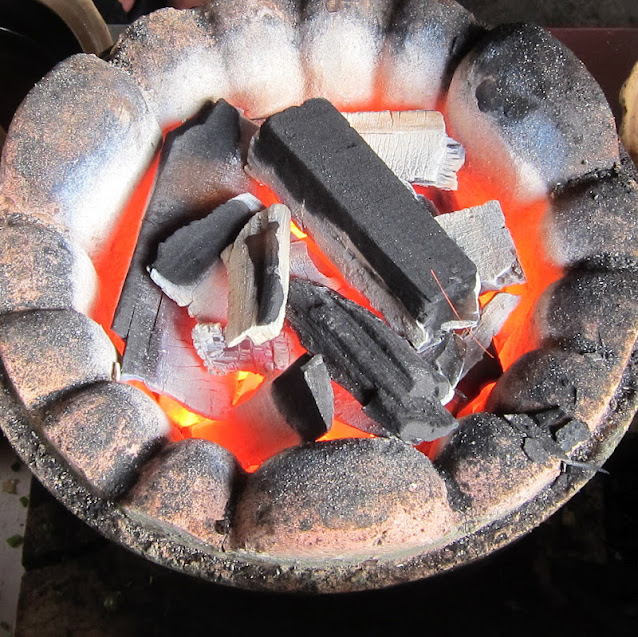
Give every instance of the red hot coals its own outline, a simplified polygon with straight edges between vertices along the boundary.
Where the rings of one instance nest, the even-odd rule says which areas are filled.
[[[434,218],[432,206],[417,197],[412,189],[385,164],[346,119],[325,99],[313,99],[268,118],[259,129],[241,118],[227,102],[209,105],[193,121],[173,131],[164,151],[158,179],[128,279],[142,288],[156,290],[145,307],[147,295],[133,294],[126,285],[117,319],[125,308],[130,315],[122,378],[143,380],[152,390],[172,397],[227,432],[213,439],[242,438],[242,445],[230,445],[244,466],[254,466],[281,449],[320,438],[332,424],[333,416],[369,434],[394,437],[414,445],[439,438],[456,429],[457,421],[445,408],[463,371],[464,341],[451,330],[476,325],[479,276],[482,272]],[[227,196],[220,201],[218,186],[190,188],[193,211],[187,210],[175,175],[198,180],[188,169],[203,158],[220,175],[223,156],[228,160]],[[260,186],[236,169],[245,164],[248,172],[277,193],[283,202],[266,207],[250,192],[260,192]],[[263,385],[252,394],[237,393],[238,376],[248,371],[264,376]],[[291,214],[313,240],[302,250],[289,231]],[[353,289],[364,295],[378,316],[349,299]],[[246,136],[258,129],[246,153]],[[311,262],[318,247],[325,261]],[[228,123],[214,145],[220,125]],[[333,270],[324,269],[326,255]],[[344,399],[355,408],[344,409]]]
[[[290,207],[294,218],[313,238],[330,259],[343,269],[347,279],[367,296],[372,304],[387,317],[396,312],[397,299],[403,310],[399,328],[417,347],[433,340],[442,328],[466,327],[476,321],[478,309],[476,303],[477,274],[475,265],[447,235],[405,185],[373,151],[334,106],[324,99],[311,99],[299,107],[292,107],[267,119],[254,140],[249,158],[250,169],[257,178],[272,186],[282,201]],[[393,310],[386,313],[386,304],[393,305]]]

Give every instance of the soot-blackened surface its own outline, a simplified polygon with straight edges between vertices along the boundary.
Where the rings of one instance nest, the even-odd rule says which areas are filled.
[[[302,596],[248,592],[203,582],[151,563],[102,538],[73,516],[34,481],[24,551],[27,573],[23,581],[16,635],[49,637],[77,633],[79,625],[96,637],[182,634],[199,635],[237,631],[237,619],[250,613],[263,631],[281,630],[282,622],[305,623],[305,635],[324,635],[329,631],[352,635],[414,634],[415,626],[446,637],[473,633],[482,625],[492,635],[576,634],[582,637],[628,637],[636,632],[638,609],[634,588],[638,557],[634,531],[638,522],[638,479],[634,467],[638,459],[638,433],[628,435],[605,466],[610,474],[599,474],[552,518],[518,542],[481,561],[434,578],[380,591],[344,595]],[[250,626],[250,621],[241,620],[243,627]]]

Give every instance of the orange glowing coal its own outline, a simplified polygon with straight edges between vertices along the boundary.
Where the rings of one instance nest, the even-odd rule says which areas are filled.
[[[560,270],[544,258],[541,224],[547,205],[546,199],[522,206],[500,193],[466,166],[458,174],[459,188],[453,193],[416,186],[416,191],[433,200],[442,213],[483,204],[494,199],[500,202],[527,278],[527,283],[503,290],[521,296],[521,301],[492,343],[503,371],[523,354],[537,346],[532,327],[531,313],[541,293],[562,274]],[[221,445],[233,453],[246,471],[253,471],[267,458],[299,442],[290,432],[263,432],[259,422],[246,422],[231,415],[223,420],[211,420],[193,412],[172,398],[149,391],[141,382],[131,382],[158,402],[174,426],[173,439],[203,438]],[[121,353],[125,344],[111,331],[110,327],[158,167],[157,157],[139,185],[109,243],[96,262],[100,283],[99,303],[94,309],[93,318],[104,326]],[[341,273],[322,252],[314,241],[293,223],[290,230],[294,238],[305,242],[313,262],[325,276],[336,281],[340,293],[378,315],[363,295],[348,284]],[[264,376],[247,371],[227,374],[227,381],[234,391],[233,405],[238,406],[251,398],[265,380]],[[482,411],[494,385],[493,378],[483,386],[476,387],[468,401],[459,395],[448,408],[458,417]],[[319,440],[373,436],[335,420],[330,431]],[[273,192],[263,184],[255,184],[254,193],[266,207],[278,201]],[[420,444],[417,448],[431,458],[435,457],[446,440]],[[391,106],[378,97],[373,104],[348,110],[385,110]],[[481,296],[480,303],[483,307],[496,293],[491,291]]]

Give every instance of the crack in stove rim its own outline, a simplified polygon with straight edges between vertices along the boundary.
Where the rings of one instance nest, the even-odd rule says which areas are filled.
[[[139,533],[148,535],[148,529],[143,529],[134,523],[114,504],[108,501],[102,500],[97,500],[80,486],[74,477],[70,477],[66,468],[58,465],[56,460],[51,456],[47,456],[46,445],[39,437],[35,430],[28,425],[29,417],[26,413],[26,408],[23,404],[14,404],[7,409],[13,412],[15,419],[12,426],[18,428],[23,427],[21,434],[16,434],[14,430],[11,433],[11,440],[17,440],[19,444],[26,441],[26,448],[24,448],[22,454],[25,458],[29,457],[34,459],[29,464],[39,470],[41,475],[45,478],[48,473],[48,469],[52,466],[59,472],[57,478],[53,471],[49,488],[53,485],[53,489],[57,491],[57,485],[62,479],[71,481],[71,485],[73,488],[66,492],[65,497],[70,498],[72,493],[82,493],[86,498],[88,510],[83,513],[78,508],[81,503],[75,502],[68,503],[67,506],[76,512],[80,517],[84,516],[89,523],[93,522],[98,524],[96,517],[100,512],[104,511],[108,514],[107,525],[102,531],[106,534],[126,533],[135,540],[134,543],[138,548],[138,552],[144,555],[145,543],[144,539],[139,537]],[[264,579],[273,575],[282,575],[277,573],[277,569],[287,562],[286,558],[279,556],[268,558],[262,554],[254,553],[235,549],[230,553],[219,552],[220,557],[212,560],[213,564],[221,569],[225,569],[230,573],[223,575],[218,574],[210,579],[222,579],[227,583],[237,585],[243,585],[249,587],[250,583],[256,588],[254,578],[262,577]],[[329,581],[334,573],[323,576],[322,590],[326,591],[331,590],[358,590],[356,586],[367,588],[377,587],[407,580],[405,575],[407,568],[404,563],[399,577],[395,572],[394,577],[396,581],[391,581],[393,576],[391,572],[387,572],[382,576],[384,581],[380,582],[365,584],[348,584],[353,577],[351,568],[349,573],[337,573],[337,577],[342,580],[341,584],[342,588],[333,582],[330,585]],[[234,564],[244,556],[248,556],[247,559],[253,560],[258,564],[263,565],[256,567],[258,573],[250,575],[244,583],[232,581],[234,567],[223,562],[229,561]],[[500,521],[512,518],[513,520],[522,519],[521,526],[525,526],[525,512],[529,508],[534,508],[535,499],[528,504],[510,514],[485,528],[490,529],[493,525],[497,525]],[[477,558],[480,554],[490,552],[497,546],[493,544],[489,547],[484,547],[483,551],[480,550],[480,541],[478,541],[478,547],[473,547],[473,540],[467,539],[473,536],[468,536],[463,540],[457,542],[462,545],[467,542],[468,546],[460,548],[460,552],[474,550]],[[601,445],[600,454],[594,456],[603,460],[612,451],[606,446],[616,446],[608,440],[614,441],[621,436],[619,429],[614,429],[615,435],[608,439],[603,438]],[[147,540],[152,543],[145,548],[154,547],[157,549],[161,548],[158,543],[160,539],[172,547],[179,553],[179,549],[180,545],[169,539],[157,537],[157,539]],[[620,425],[627,426],[628,409],[622,410],[623,404],[614,406],[617,408],[614,412],[623,413],[625,418],[619,416]],[[565,494],[571,489],[574,490],[586,482],[588,478],[584,478],[581,485],[578,479],[574,477],[574,484],[570,487],[565,487]],[[261,583],[261,587],[271,589],[275,588],[279,583],[275,577],[270,583],[266,584]],[[260,573],[259,568],[266,568],[263,564],[269,563],[272,559],[276,564],[270,566],[271,570],[266,573]],[[426,556],[422,558],[416,557],[398,561],[412,563],[411,560],[417,562],[421,559],[427,560]],[[204,559],[201,554],[194,550],[190,558],[194,560],[197,559]],[[176,566],[181,570],[187,570],[193,568],[187,563],[183,563]],[[603,427],[600,421],[597,421],[597,427],[593,435],[598,435]],[[385,563],[392,558],[381,557],[379,560],[384,562],[384,566],[378,567],[382,570],[389,565]],[[304,578],[299,574],[294,574],[290,576],[298,583]],[[541,512],[538,516],[539,522],[550,514],[554,509],[545,514]],[[489,535],[489,531],[481,530],[477,532],[476,537],[481,537],[484,535]],[[455,546],[455,542],[440,550],[441,554]],[[556,509],[563,502],[558,495],[553,501],[558,502],[555,506]],[[506,533],[506,537],[502,539],[502,543],[508,542],[514,538]],[[420,573],[409,579],[415,579],[423,577],[428,573]],[[311,562],[307,560],[303,559],[294,562],[294,564],[301,563],[306,564]],[[339,558],[335,558],[341,565],[350,561]],[[307,570],[301,572],[307,574],[314,571],[310,566]],[[327,558],[321,557],[320,564],[325,565]],[[159,549],[157,554],[160,558],[155,561],[161,561],[161,552]],[[525,532],[528,528],[522,528],[519,533],[520,534]],[[503,531],[494,531],[493,535],[496,536]],[[390,567],[402,566],[393,562]],[[571,497],[572,493],[570,493],[563,498]],[[453,556],[447,561],[454,562]],[[413,569],[418,570],[418,564]],[[210,549],[206,554],[211,555]],[[427,566],[421,565],[422,570]],[[339,568],[335,566],[335,573]],[[193,573],[201,576],[201,573]],[[345,588],[350,585],[351,589]],[[499,542],[495,539],[496,545]],[[536,526],[536,522],[531,526]],[[389,567],[388,571],[393,570]],[[550,508],[553,506],[550,502]],[[605,408],[609,407],[608,403]],[[619,425],[620,429],[624,428]],[[516,526],[515,522],[511,523]],[[199,544],[198,540],[194,541]],[[234,556],[229,560],[231,555]],[[223,563],[219,566],[219,562]]]

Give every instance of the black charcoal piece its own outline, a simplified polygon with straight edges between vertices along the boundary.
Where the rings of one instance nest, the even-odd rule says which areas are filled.
[[[207,216],[192,222],[176,231],[165,241],[160,244],[157,250],[157,257],[151,269],[174,286],[189,287],[196,285],[211,267],[220,260],[222,251],[232,243],[253,214],[263,207],[253,195],[245,194],[234,198],[217,208]]]
[[[248,189],[248,181],[243,174],[240,148],[240,120],[238,111],[222,99],[215,103],[207,103],[194,118],[168,134],[161,158],[154,191],[143,221],[113,323],[113,330],[126,340],[131,333],[134,338],[151,330],[158,311],[162,293],[150,279],[146,268],[154,261],[158,245],[186,223],[202,217],[224,202]]]
[[[272,186],[281,198],[290,205],[298,223],[306,228],[330,258],[338,248],[326,246],[327,236],[336,232],[344,235],[365,263],[401,302],[412,317],[424,325],[429,332],[437,332],[443,324],[458,321],[457,312],[464,319],[475,318],[477,273],[474,264],[446,234],[411,193],[326,99],[311,99],[299,107],[291,107],[267,119],[254,142],[249,162],[252,170],[263,178],[272,174]]]
[[[447,434],[456,427],[456,421],[441,404],[451,398],[450,384],[404,340],[370,312],[330,290],[300,279],[295,279],[290,283],[287,317],[300,338],[302,344],[310,353],[322,355],[332,379],[347,390],[364,407],[364,411],[382,425],[389,434],[414,444],[426,440],[432,440]]]
[[[304,441],[313,441],[326,433],[331,426],[334,413],[334,396],[328,371],[321,355],[314,356],[307,354],[301,357],[282,374],[274,380],[272,387],[272,394],[275,403],[288,424],[293,427]]]

